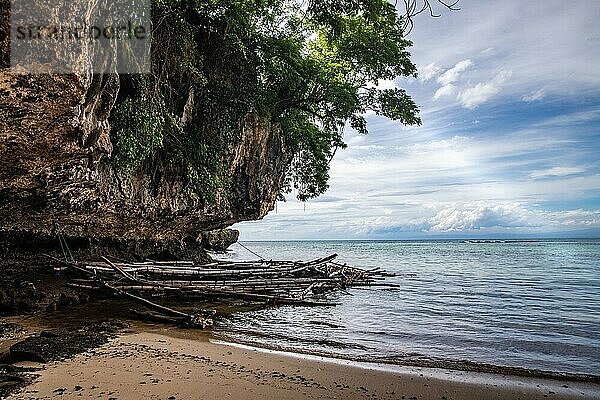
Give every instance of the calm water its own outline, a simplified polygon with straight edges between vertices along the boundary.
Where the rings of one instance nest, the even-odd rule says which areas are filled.
[[[236,314],[218,325],[218,334],[243,342],[295,351],[399,362],[414,362],[435,365],[460,361],[561,372],[600,375],[600,240],[571,240],[509,243],[464,243],[460,241],[388,242],[252,242],[244,244],[265,258],[280,259],[310,259],[337,252],[341,261],[367,268],[380,266],[401,276],[387,279],[391,283],[401,284],[401,288],[373,288],[366,290],[351,290],[351,295],[338,294],[331,298],[341,305],[323,308],[285,307]],[[224,257],[235,259],[252,259],[253,255],[235,244],[233,252]]]

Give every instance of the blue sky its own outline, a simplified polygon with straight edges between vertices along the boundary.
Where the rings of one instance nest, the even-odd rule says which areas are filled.
[[[344,136],[349,149],[339,151],[331,166],[330,190],[320,198],[303,204],[290,196],[263,220],[237,224],[242,240],[365,239],[408,239],[434,237],[469,237],[600,236],[600,10],[600,0],[570,2],[550,0],[526,2],[518,0],[491,1],[461,0],[459,12],[443,12],[442,18],[417,17],[409,38],[413,41],[412,58],[419,68],[420,77],[379,83],[383,87],[399,86],[407,90],[421,107],[422,127],[408,127],[374,116],[368,116],[370,135],[362,136],[348,130]]]

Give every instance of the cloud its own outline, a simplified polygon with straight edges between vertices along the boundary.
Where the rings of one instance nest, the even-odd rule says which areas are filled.
[[[552,117],[542,121],[536,125],[544,127],[569,126],[573,125],[586,124],[595,121],[600,120],[600,107],[596,107],[589,110],[573,112]]]
[[[454,95],[457,89],[453,84],[449,84],[439,88],[435,93],[433,99],[437,100],[443,97],[450,96]]]
[[[528,207],[519,203],[494,203],[476,202],[475,203],[455,204],[438,209],[433,216],[400,224],[392,218],[380,217],[364,221],[363,232],[378,235],[396,235],[404,233],[414,234],[418,232],[428,234],[476,233],[527,232],[538,232],[592,229],[600,228],[600,211],[579,209],[555,211],[546,211]]]
[[[463,91],[458,95],[458,99],[463,107],[470,109],[473,109],[486,102],[491,98],[499,93],[503,84],[509,79],[513,72],[509,70],[501,70],[491,81],[484,83],[480,83]]]
[[[434,95],[433,100],[437,100],[443,97],[451,96],[455,94],[457,90],[456,86],[454,84],[459,78],[461,73],[470,67],[473,63],[470,59],[466,59],[458,62],[453,68],[447,70],[441,75],[437,78],[437,82],[443,85],[439,88],[438,88]],[[431,67],[436,69],[435,64],[431,64],[424,68]],[[435,73],[439,72],[439,68],[437,69]]]
[[[453,205],[437,211],[433,217],[413,222],[409,226],[413,229],[419,229],[423,232],[434,233],[442,233],[480,231],[541,231],[551,229],[559,230],[596,228],[600,227],[600,211],[579,209],[572,210],[546,211],[528,207],[519,203],[512,203],[486,204],[482,202]],[[407,225],[402,230],[409,230]]]
[[[425,66],[418,69],[418,74],[419,78],[418,79],[423,82],[428,81],[432,79],[438,75],[441,68],[436,65],[435,62],[433,62]]]
[[[424,225],[429,232],[446,232],[472,230],[479,230],[483,228],[505,227],[522,227],[532,225],[528,220],[529,212],[519,204],[501,204],[492,206],[486,205],[468,206],[464,208],[450,207],[437,212],[433,217],[425,221]]]
[[[333,196],[323,195],[311,201],[321,203],[332,203],[339,202],[345,200],[345,198]]]
[[[578,209],[574,210],[568,210],[549,213],[545,215],[557,225],[563,227],[574,227],[578,229],[585,228],[596,228],[600,227],[600,211],[596,210],[590,210]]]
[[[543,88],[536,91],[534,91],[528,94],[523,96],[521,99],[522,101],[530,103],[531,102],[539,101],[544,99],[546,95],[545,89]]]
[[[443,86],[448,85],[455,82],[459,79],[461,73],[474,64],[470,59],[466,59],[458,62],[454,67],[446,71],[438,77],[437,81]]]
[[[537,170],[532,172],[529,176],[533,179],[537,179],[549,177],[561,177],[578,174],[585,172],[585,169],[576,167],[555,167],[545,170]]]
[[[600,64],[600,46],[594,46],[600,38],[597,16],[600,11],[600,2],[593,0],[584,0],[581,7],[573,7],[570,3],[559,0],[545,0],[543,8],[536,2],[495,2],[490,0],[478,2],[476,7],[462,7],[460,12],[448,14],[439,19],[428,20],[424,15],[416,24],[411,36],[414,46],[411,50],[415,63],[425,65],[433,61],[440,65],[446,65],[456,61],[456,57],[471,58],[477,66],[476,74],[485,72],[500,65],[509,65],[515,72],[514,95],[519,97],[544,87],[547,94],[573,96],[575,86],[579,95],[591,91],[597,94],[600,77],[594,66]],[[493,18],[481,18],[482,15],[493,15]]]

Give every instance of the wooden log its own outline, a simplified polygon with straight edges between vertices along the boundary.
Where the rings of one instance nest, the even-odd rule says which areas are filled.
[[[190,265],[192,266],[196,264],[192,261],[157,261],[149,260],[147,261],[155,265]]]
[[[139,296],[134,295],[125,291],[112,286],[97,276],[93,275],[95,281],[105,288],[110,290],[119,295],[133,300],[143,304],[147,307],[163,314],[185,319],[190,325],[196,325],[199,317],[175,310],[168,307],[157,304]],[[72,267],[86,273],[91,274],[91,272],[74,264],[68,264]],[[125,276],[128,277],[119,267],[114,268]],[[102,258],[111,265],[113,263],[104,257]],[[135,278],[131,277],[134,280],[135,282]]]
[[[308,297],[321,297],[329,293],[352,287],[380,286],[385,287],[399,287],[396,285],[380,283],[385,273],[378,267],[367,270],[336,262],[337,253],[329,256],[307,261],[285,261],[269,260],[234,262],[230,261],[220,261],[198,266],[189,261],[128,263],[124,262],[116,263],[103,256],[103,262],[88,263],[83,266],[70,263],[66,264],[87,274],[92,280],[71,282],[82,287],[92,287],[99,285],[120,295],[141,303],[155,311],[173,318],[186,318],[190,322],[194,316],[161,306],[129,291],[148,293],[176,293],[191,296],[206,296],[226,298],[234,298],[278,304],[313,305],[319,306],[335,304],[322,301],[307,300]]]
[[[251,300],[259,300],[274,304],[292,305],[311,306],[333,306],[338,305],[335,303],[304,300],[289,298],[284,298],[276,296],[259,294],[230,292],[223,290],[211,290],[207,291],[196,291],[201,294],[208,294],[233,297],[236,298],[243,298]]]
[[[317,284],[317,282],[315,282],[311,284],[304,290],[303,290],[299,297],[301,299],[305,299],[305,298],[308,294],[308,293],[312,291]]]
[[[317,265],[326,263],[330,262],[334,260],[338,257],[338,254],[336,253],[332,254],[332,255],[306,262],[305,262],[301,264],[308,265]]]
[[[135,317],[144,321],[153,322],[172,324],[177,325],[181,325],[184,319],[180,318],[169,317],[162,314],[153,313],[149,312],[144,312],[132,309],[129,309],[130,313],[135,316]]]
[[[180,288],[172,287],[174,288],[156,286],[138,285],[130,285],[112,284],[112,286],[121,290],[127,291],[131,290],[132,291],[158,292],[165,292],[167,291],[180,292]]]
[[[101,258],[108,263],[111,267],[117,271],[126,278],[132,281],[137,281],[137,279],[128,273],[126,272],[120,267],[114,264],[108,259],[106,257],[102,256]]]
[[[129,311],[135,316],[140,319],[151,322],[165,323],[178,325],[186,327],[193,328],[205,329],[213,325],[213,321],[209,318],[205,318],[200,315],[194,315],[192,319],[182,318],[170,317],[160,314],[149,312],[143,312],[131,309]]]
[[[100,287],[96,286],[80,284],[72,283],[67,283],[66,285],[73,288],[78,289],[93,290],[97,290],[101,289]]]

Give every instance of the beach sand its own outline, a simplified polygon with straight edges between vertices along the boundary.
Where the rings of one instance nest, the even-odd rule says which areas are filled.
[[[600,384],[569,382],[478,373],[364,364],[313,357],[298,356],[211,341],[204,339],[167,336],[166,334],[145,332],[122,335],[102,347],[69,360],[47,364],[33,384],[13,395],[10,399],[69,398],[136,399],[363,399],[455,399],[459,400],[510,399],[600,399]]]

